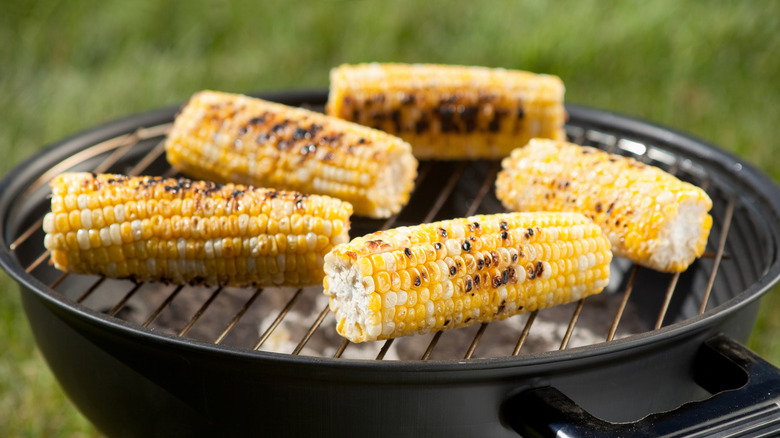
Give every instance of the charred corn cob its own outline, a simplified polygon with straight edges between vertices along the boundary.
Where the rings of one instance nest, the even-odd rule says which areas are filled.
[[[67,173],[55,177],[50,184],[52,189],[51,210],[44,216],[45,246],[50,252],[50,262],[61,271],[149,281],[219,285],[304,285],[321,283],[323,276],[323,257],[335,244],[347,242],[351,205],[334,198],[228,184],[223,186],[211,182],[85,173]]]
[[[394,229],[367,235],[337,246],[325,256],[324,293],[329,296],[330,309],[335,313],[338,333],[355,343],[460,327],[503,318],[515,314],[573,301],[601,291],[607,285],[611,258],[610,245],[600,228],[583,215],[576,213],[509,213],[469,217]]]
[[[521,211],[578,211],[591,218],[601,226],[610,240],[615,255],[628,258],[638,264],[666,272],[682,272],[704,251],[713,219],[708,213],[712,206],[712,201],[702,189],[682,181],[662,170],[627,157],[607,153],[597,149],[559,141],[534,139],[527,145],[517,149],[503,161],[496,183],[496,194],[507,209]]]
[[[343,65],[332,70],[330,77],[330,92],[326,110],[328,114],[386,131],[399,136],[412,144],[415,156],[420,159],[496,159],[505,157],[516,147],[535,137],[564,139],[564,85],[558,77],[522,71],[476,67],[423,64],[373,64]]]
[[[167,159],[174,167],[191,176],[223,183],[237,183],[327,195],[351,202],[356,214],[374,217],[386,217],[399,211],[408,201],[416,176],[417,162],[411,153],[411,145],[389,134],[304,109],[291,107],[241,95],[204,91],[194,95],[177,116],[165,145]]]

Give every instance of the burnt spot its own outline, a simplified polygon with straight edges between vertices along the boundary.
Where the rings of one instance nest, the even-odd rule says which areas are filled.
[[[248,131],[248,128],[245,126],[240,126],[238,130],[238,135],[241,136],[245,135]]]
[[[419,287],[421,285],[422,281],[419,275],[417,276],[415,276],[414,282],[414,286],[417,287]]]
[[[405,94],[401,100],[402,105],[409,105],[414,104],[416,99],[414,95],[412,94]]]
[[[297,209],[302,210],[304,207],[304,203],[308,195],[304,194],[296,194],[295,198],[294,199],[294,204],[296,208]]]
[[[491,265],[491,258],[488,254],[488,256],[484,258],[484,265],[489,268]]]
[[[476,129],[478,112],[478,107],[474,106],[462,106],[458,108],[458,113],[465,127],[466,132],[469,133],[473,132]]]
[[[601,213],[603,209],[601,202],[597,202],[594,207],[596,213]]]
[[[335,157],[334,153],[333,152],[329,152],[322,157],[322,161],[327,162],[332,161]]]
[[[472,318],[471,317],[467,317],[464,321],[464,323],[468,323],[470,322]]]
[[[411,258],[412,256],[412,252],[409,247],[405,248],[404,249],[404,253],[407,258]]]
[[[273,189],[270,189],[266,191],[265,196],[269,199],[274,199],[278,197],[279,196],[279,192]]]
[[[472,291],[473,287],[473,282],[471,278],[467,277],[465,283],[465,290],[467,293]]]
[[[266,113],[265,113],[260,116],[251,118],[248,123],[251,125],[257,125],[261,124],[265,122],[268,114]]]
[[[455,265],[458,271],[462,270],[463,269],[463,265],[461,259],[459,258],[455,260]]]
[[[508,276],[508,282],[512,283],[516,283],[518,280],[517,272],[514,267],[509,266],[506,271]]]
[[[281,140],[276,143],[276,148],[281,151],[285,151],[289,149],[290,147],[290,142],[286,140]]]
[[[508,230],[508,223],[505,221],[501,221],[499,224],[501,230],[505,231]]]
[[[299,127],[294,130],[292,137],[293,140],[297,141],[309,138],[311,138],[311,133],[307,130]]]
[[[527,278],[530,280],[536,279],[535,278],[536,274],[536,270],[534,266],[532,265],[530,265],[526,267],[527,274]]]
[[[501,238],[505,240],[508,238],[508,234],[507,231],[502,231],[500,234]]]
[[[505,300],[502,300],[500,304],[497,309],[496,315],[500,314],[505,310],[506,302]]]
[[[469,252],[471,249],[471,243],[467,240],[465,241],[464,241],[462,245],[462,249],[467,252]]]
[[[427,275],[425,271],[421,271],[421,274],[420,274],[422,278],[422,281],[427,281]]]
[[[288,119],[283,121],[276,124],[271,127],[271,131],[272,133],[276,133],[282,130],[289,124],[289,123]]]
[[[507,269],[502,272],[501,280],[504,285],[508,284],[510,277],[509,270]]]
[[[544,266],[542,262],[540,261],[538,261],[535,266],[534,271],[534,278],[540,276],[544,273]]]
[[[517,261],[519,256],[518,257],[518,253],[513,253],[511,257],[512,262],[516,262]]]
[[[415,131],[418,135],[419,134],[426,132],[429,128],[429,121],[426,119],[420,119],[422,120],[418,120],[415,124]]]
[[[447,238],[448,236],[447,230],[443,228],[439,227],[437,231],[439,235],[443,238]]]
[[[482,270],[484,268],[485,264],[485,262],[483,258],[479,258],[477,261],[477,268],[478,270]]]
[[[457,272],[457,269],[455,265],[451,266],[450,265],[449,272],[451,276],[455,276]]]
[[[231,192],[231,195],[229,195],[233,198],[236,198],[244,194],[245,192],[245,190],[235,189]]]
[[[374,251],[379,250],[386,247],[389,247],[389,244],[384,241],[380,239],[374,239],[376,240],[372,240],[365,242],[365,244],[366,248],[370,251]]]
[[[615,202],[611,202],[606,211],[606,215],[611,215],[612,212],[614,208],[615,204]]]
[[[439,242],[435,242],[434,245],[434,247],[437,251],[442,249],[442,244]]]
[[[319,143],[322,144],[332,144],[336,143],[340,141],[343,135],[344,134],[340,132],[338,133],[334,133],[323,136],[319,139]],[[315,126],[319,126],[317,125],[312,125]]]
[[[269,134],[265,133],[259,133],[256,139],[256,143],[259,144],[263,144],[268,142],[270,138]]]
[[[481,227],[480,223],[478,222],[473,222],[473,224],[472,224],[475,230],[479,230]]]
[[[317,146],[313,143],[309,143],[301,148],[301,154],[304,155],[308,155],[313,153],[316,152]]]
[[[367,140],[365,138],[361,137],[360,139],[359,137],[358,144],[361,145],[366,144]]]
[[[534,232],[533,228],[529,228],[528,227],[527,232],[529,235],[530,236],[534,236]]]
[[[499,288],[502,284],[502,277],[498,275],[497,275],[492,278],[491,283],[492,287],[495,289],[495,288]]]
[[[449,325],[451,321],[448,319],[444,321],[443,326],[445,327]]]
[[[492,264],[497,266],[498,264],[499,266],[500,259],[498,253],[494,250],[489,252],[492,259]]]
[[[390,118],[393,123],[396,132],[400,132],[401,130],[401,114],[399,110],[392,110]]]
[[[524,117],[525,116],[523,107],[519,107],[517,110],[516,115],[517,119],[523,119]]]
[[[477,288],[479,288],[480,284],[480,275],[478,274],[476,274],[473,279],[474,286]]]

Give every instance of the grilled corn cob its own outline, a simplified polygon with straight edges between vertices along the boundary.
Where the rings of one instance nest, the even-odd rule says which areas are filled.
[[[420,159],[496,159],[505,157],[516,147],[535,137],[564,139],[565,110],[563,105],[564,85],[558,77],[522,71],[476,67],[423,64],[373,64],[343,65],[331,71],[329,99],[325,109],[328,114],[386,131],[399,136],[411,143],[416,157]]]
[[[503,318],[515,314],[573,301],[601,291],[607,285],[611,258],[610,245],[600,228],[583,215],[575,213],[508,213],[469,217],[394,229],[367,235],[337,246],[325,256],[324,293],[329,296],[330,309],[335,313],[338,333],[355,343],[460,327]]]
[[[300,108],[295,108],[241,95],[207,91],[194,94],[177,117],[165,144],[167,159],[174,167],[191,176],[223,183],[230,182],[327,195],[351,202],[356,214],[374,217],[386,217],[399,211],[408,201],[416,176],[417,162],[411,153],[410,145],[397,137],[375,130]]]
[[[323,276],[323,257],[334,245],[348,241],[349,219],[352,209],[349,204],[334,198],[228,184],[223,186],[211,182],[145,177],[83,173],[67,173],[55,177],[50,184],[52,189],[51,210],[43,217],[44,245],[50,252],[50,263],[62,271],[148,281],[219,285],[304,285],[321,283]]]
[[[528,145],[517,149],[503,161],[496,183],[496,194],[507,209],[521,211],[578,211],[588,216],[601,226],[610,240],[615,255],[628,258],[638,264],[666,272],[682,272],[704,251],[713,219],[708,213],[712,206],[712,201],[702,189],[682,181],[662,170],[627,157],[612,154],[590,147],[585,147],[565,142],[534,138]]]

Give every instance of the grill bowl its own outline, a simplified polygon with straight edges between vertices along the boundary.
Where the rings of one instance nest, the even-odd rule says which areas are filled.
[[[158,146],[178,108],[169,108],[116,121],[56,143],[13,170],[0,184],[0,264],[21,284],[23,304],[39,347],[69,397],[97,427],[110,436],[192,436],[215,434],[277,433],[286,435],[390,433],[471,436],[513,436],[501,414],[501,405],[509,396],[526,389],[552,384],[596,416],[612,421],[630,421],[710,396],[692,377],[692,364],[702,342],[721,332],[743,343],[753,327],[760,296],[776,284],[780,271],[777,252],[780,229],[780,191],[775,183],[756,169],[712,145],[653,124],[581,106],[568,105],[567,132],[573,141],[634,157],[667,170],[706,189],[714,201],[714,225],[708,248],[710,254],[679,276],[656,273],[619,260],[613,265],[614,280],[603,296],[616,302],[603,316],[617,333],[604,333],[602,342],[574,343],[594,298],[562,308],[568,316],[558,337],[560,347],[545,351],[528,350],[547,312],[510,318],[517,323],[493,323],[481,330],[444,332],[441,343],[451,338],[468,340],[457,355],[420,357],[435,341],[430,337],[416,337],[373,346],[372,356],[385,356],[393,348],[399,360],[371,360],[348,357],[354,346],[334,355],[260,351],[239,342],[223,344],[197,333],[197,316],[192,331],[138,322],[122,313],[141,293],[130,281],[104,281],[90,276],[63,276],[45,263],[39,221],[47,209],[47,180],[64,170],[104,170],[121,173],[163,174],[170,171]],[[393,220],[395,224],[417,223],[429,218],[461,217],[473,207],[482,213],[500,210],[490,184],[498,163],[430,163],[423,163],[418,187],[409,206]],[[326,101],[326,91],[280,93],[262,97],[288,104],[318,107]],[[479,354],[479,339],[511,331],[512,340],[502,353]],[[387,224],[357,218],[352,235],[362,234]],[[168,296],[174,304],[185,295],[213,296],[210,290],[173,291]],[[310,322],[315,336],[328,332],[327,314],[324,323]],[[94,297],[117,295],[107,308]],[[240,320],[251,319],[256,307],[250,307]],[[417,358],[403,356],[407,343]],[[319,290],[306,291],[301,296],[319,297]],[[621,333],[632,321],[641,328]],[[254,292],[237,291],[246,301]],[[422,340],[424,350],[414,350]]]

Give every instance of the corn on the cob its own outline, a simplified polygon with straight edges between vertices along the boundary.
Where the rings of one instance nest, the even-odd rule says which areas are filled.
[[[237,94],[204,91],[195,94],[177,116],[165,145],[168,160],[174,167],[191,176],[223,183],[237,183],[327,195],[351,202],[356,214],[374,217],[386,217],[399,211],[408,201],[416,176],[417,162],[408,143],[389,134],[301,108],[295,108]]]
[[[330,307],[336,316],[338,333],[355,343],[453,328],[504,318],[515,314],[573,301],[601,291],[607,285],[611,258],[610,245],[599,227],[583,215],[576,213],[508,213],[456,219],[393,229],[367,235],[337,246],[325,256],[324,293],[329,296]]]
[[[543,139],[534,139],[528,145],[519,148],[503,161],[496,183],[496,194],[507,209],[519,211],[574,211],[583,213],[601,226],[610,240],[615,255],[628,258],[641,265],[665,272],[682,272],[703,253],[713,220],[708,213],[713,203],[703,190],[660,169],[627,157],[612,154],[590,147]]]
[[[563,103],[565,87],[558,77],[522,71],[480,67],[421,64],[372,64],[343,65],[331,71],[329,99],[325,109],[328,114],[386,131],[399,136],[412,144],[414,154],[419,159],[496,159],[505,157],[516,147],[535,137],[565,139],[563,127],[566,115]]]
[[[335,244],[347,242],[351,205],[335,198],[229,184],[222,186],[212,182],[86,173],[67,173],[55,177],[50,184],[52,189],[51,210],[43,218],[44,246],[50,250],[50,263],[66,272],[103,275],[118,278],[131,278],[141,281],[163,281],[178,284],[243,285],[304,285],[321,283],[323,276],[323,257]]]

